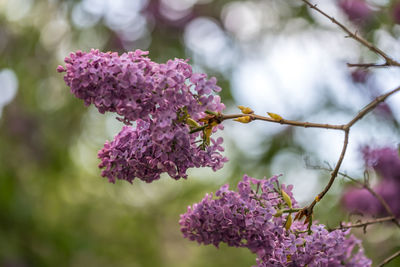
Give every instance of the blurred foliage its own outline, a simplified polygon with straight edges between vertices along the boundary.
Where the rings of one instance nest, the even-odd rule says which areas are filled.
[[[122,1],[116,1],[122,10],[107,16],[107,8],[112,9],[111,1],[0,0],[0,70],[8,69],[14,72],[18,80],[18,91],[11,103],[4,107],[0,122],[0,266],[223,266],[250,266],[255,263],[255,257],[249,251],[222,246],[218,248],[200,246],[182,238],[178,226],[179,214],[184,213],[187,206],[199,201],[206,192],[214,191],[225,182],[234,186],[244,173],[261,178],[272,174],[269,166],[280,152],[289,150],[302,161],[304,146],[295,141],[292,128],[285,128],[272,135],[260,134],[262,154],[249,156],[226,131],[227,153],[231,160],[225,170],[215,173],[197,170],[186,180],[174,181],[166,177],[152,184],[145,184],[135,181],[132,186],[122,181],[113,186],[100,177],[96,155],[106,139],[110,139],[122,126],[111,117],[98,114],[93,109],[84,107],[81,102],[70,95],[61,77],[55,70],[69,52],[79,49],[86,50],[93,48],[122,52],[136,48],[149,49],[152,60],[160,62],[176,57],[191,58],[195,68],[216,76],[223,90],[221,95],[224,102],[233,107],[235,102],[231,90],[230,73],[234,64],[240,64],[240,59],[232,59],[231,64],[219,69],[202,60],[185,41],[185,28],[193,19],[206,17],[220,27],[228,37],[228,45],[234,47],[242,41],[226,29],[221,17],[224,7],[237,1],[197,1],[182,0],[181,5],[187,5],[187,10],[172,10],[167,17],[161,11],[169,2],[174,9],[179,1],[152,1]],[[269,25],[262,25],[249,44],[257,48],[258,39],[268,30],[279,31],[288,21],[301,17],[311,24],[315,23],[314,16],[298,1],[270,1],[275,8],[285,10],[272,30]],[[395,251],[400,239],[398,231],[393,234],[391,226],[381,225],[370,231],[373,242],[366,242],[367,253],[377,262]],[[331,227],[347,217],[338,204],[338,195],[344,183],[342,179],[317,211],[317,219]],[[387,10],[396,3],[392,2],[378,10],[371,21],[361,27],[371,41],[375,30],[385,28],[394,36],[400,34],[394,27],[396,23]],[[142,26],[134,20],[123,20],[126,12],[142,16]],[[112,19],[118,19],[119,13],[126,28],[116,26]],[[339,108],[327,98],[324,108]],[[327,173],[320,173],[321,183],[327,180]],[[104,3],[101,15],[96,9],[100,2]],[[134,35],[128,28],[139,25]],[[399,266],[399,259],[388,266]],[[359,233],[365,241],[369,238]],[[79,18],[86,23],[80,25]],[[3,89],[0,83],[0,95]],[[133,6],[135,11],[128,10]]]

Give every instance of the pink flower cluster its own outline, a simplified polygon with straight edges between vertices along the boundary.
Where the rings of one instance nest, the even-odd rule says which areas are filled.
[[[60,66],[56,69],[60,72],[66,72],[64,79],[73,94],[87,105],[93,104],[101,113],[110,112],[115,112],[125,124],[134,126],[125,126],[112,142],[107,142],[98,155],[101,160],[99,167],[104,168],[102,175],[108,178],[110,182],[114,182],[118,179],[126,180],[130,182],[136,177],[147,182],[151,182],[160,178],[160,173],[167,173],[174,179],[187,178],[186,172],[189,167],[210,167],[214,170],[221,168],[227,159],[220,154],[224,150],[221,146],[222,138],[210,139],[210,144],[201,146],[197,144],[203,138],[201,130],[192,134],[186,120],[190,119],[198,123],[199,127],[205,124],[199,120],[206,116],[206,111],[217,113],[221,112],[225,107],[215,92],[219,92],[221,88],[217,86],[215,78],[208,79],[206,74],[193,73],[190,65],[184,60],[179,59],[171,60],[164,64],[160,64],[152,61],[146,56],[148,52],[137,50],[133,52],[125,53],[120,56],[116,53],[104,53],[97,50],[92,50],[87,53],[79,51],[65,58],[66,67]],[[217,125],[212,130],[222,129],[222,125]]]
[[[353,236],[349,236],[349,231],[336,230],[329,233],[322,224],[315,224],[311,226],[312,234],[307,234],[307,225],[297,221],[288,226],[288,216],[294,216],[284,210],[291,210],[281,192],[284,191],[290,198],[292,208],[297,208],[298,206],[291,192],[292,186],[279,185],[277,175],[269,179],[258,180],[245,175],[238,185],[238,192],[229,190],[228,185],[222,186],[216,193],[214,198],[212,194],[207,194],[201,202],[188,207],[187,213],[181,215],[180,221],[181,229],[184,237],[202,244],[212,244],[218,247],[221,242],[236,247],[245,247],[257,255],[257,266],[360,266],[371,266],[371,261],[365,256],[359,240]]]

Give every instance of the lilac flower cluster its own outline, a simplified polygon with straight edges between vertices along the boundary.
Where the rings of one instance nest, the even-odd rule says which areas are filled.
[[[194,137],[188,134],[186,127],[182,125],[173,129],[168,130],[172,138],[171,146],[165,145],[165,139],[159,140],[155,140],[152,130],[152,123],[141,120],[137,120],[136,128],[125,126],[119,134],[115,137],[113,141],[105,143],[104,147],[100,150],[98,155],[102,160],[99,167],[104,169],[101,176],[108,177],[109,181],[114,183],[116,179],[126,180],[130,182],[136,177],[144,181],[149,183],[160,178],[160,174],[164,172],[174,179],[178,179],[186,176],[187,169],[193,167],[211,167],[214,171],[221,167],[226,160],[219,152],[224,150],[221,146],[222,138],[218,138],[216,141],[212,139],[213,145],[208,146],[205,151],[192,144]]]
[[[222,186],[215,194],[216,198],[211,194],[207,194],[201,202],[188,207],[187,213],[181,215],[180,221],[181,229],[184,237],[202,244],[212,244],[218,247],[221,242],[236,247],[245,247],[257,255],[257,266],[367,266],[371,266],[371,261],[365,256],[359,241],[353,236],[349,236],[349,231],[336,230],[331,232],[327,231],[323,225],[315,224],[311,226],[312,234],[307,234],[307,226],[298,221],[290,223],[292,215],[289,211],[298,206],[291,192],[292,186],[279,185],[277,175],[269,179],[258,180],[245,175],[238,185],[238,192],[229,190],[227,185]],[[289,196],[290,200],[285,200],[283,191]]]
[[[373,149],[366,147],[363,151],[367,169],[374,169],[381,178],[379,182],[372,188],[376,193],[382,197],[396,216],[400,216],[400,157],[397,149],[388,147],[379,149]],[[365,189],[349,188],[343,196],[342,201],[344,207],[351,211],[360,212],[372,215],[383,215],[387,213],[384,208],[376,198]]]
[[[209,137],[212,131],[223,128],[220,124],[207,127],[210,131],[206,137],[201,131],[190,133],[191,127],[187,124],[188,120],[200,127],[208,123],[200,120],[206,117],[206,110],[219,114],[225,107],[218,96],[214,94],[222,89],[216,85],[216,78],[207,79],[207,74],[193,73],[190,65],[185,61],[180,59],[170,60],[164,64],[159,64],[152,61],[146,56],[148,52],[137,50],[133,52],[125,53],[120,56],[116,53],[104,53],[97,50],[92,50],[87,53],[79,51],[65,58],[66,67],[60,66],[56,69],[60,72],[66,72],[64,79],[73,94],[87,105],[93,104],[101,113],[114,112],[121,116],[120,120],[128,125],[137,124],[133,126],[125,126],[112,142],[107,142],[98,155],[101,160],[99,167],[104,168],[102,175],[108,178],[110,182],[115,182],[117,178],[131,182],[136,177],[147,182],[160,179],[160,174],[165,172],[175,179],[186,178],[187,169],[193,167],[210,167],[214,170],[221,168],[226,159],[220,154],[224,150],[221,146],[222,138],[215,140]],[[202,146],[197,144],[203,140]]]

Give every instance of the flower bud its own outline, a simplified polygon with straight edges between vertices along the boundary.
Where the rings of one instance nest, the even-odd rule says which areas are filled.
[[[292,202],[290,197],[285,191],[281,189],[281,192],[284,202],[290,207],[288,208],[292,208]]]
[[[250,120],[252,120],[250,116],[242,116],[244,117],[239,117],[233,120],[236,121],[243,123],[248,123],[252,121]]]
[[[289,214],[286,221],[285,225],[285,229],[288,230],[289,230],[292,224],[293,220],[291,214]]]
[[[274,113],[268,112],[267,112],[269,116],[273,119],[277,121],[280,121],[284,119],[279,115]]]
[[[192,127],[200,127],[200,125],[194,120],[190,118],[187,118],[186,121],[187,124]]]
[[[238,107],[242,112],[244,114],[251,114],[255,112],[251,109],[252,108],[246,107],[239,105]]]

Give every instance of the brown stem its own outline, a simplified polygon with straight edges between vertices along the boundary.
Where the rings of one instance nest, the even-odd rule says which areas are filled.
[[[378,265],[378,267],[381,267],[385,265],[397,257],[400,256],[400,250],[396,252],[387,258]]]
[[[385,63],[389,66],[395,66],[399,67],[400,63],[395,60],[391,58],[384,52],[360,36],[359,37],[355,31],[355,33],[351,32],[348,28],[341,23],[336,20],[335,18],[330,16],[326,13],[317,7],[317,5],[311,3],[307,0],[300,0],[302,1],[312,9],[316,10],[316,11],[324,16],[330,20],[335,24],[340,27],[343,31],[347,33],[349,37],[355,40],[373,52],[379,55],[385,59]]]
[[[304,215],[306,217],[306,221],[310,221],[310,219],[313,213],[313,209],[316,204],[322,199],[329,190],[334,182],[338,174],[341,165],[343,161],[346,150],[348,145],[349,133],[350,128],[346,128],[342,150],[337,163],[334,169],[331,174],[331,177],[328,183],[325,187],[323,191],[317,195],[317,196],[310,205],[302,209],[297,216],[297,218],[301,219]]]
[[[294,126],[309,128],[321,128],[337,130],[341,130],[345,132],[344,140],[342,150],[338,160],[335,167],[331,173],[331,176],[329,181],[322,192],[319,193],[312,203],[304,208],[296,215],[295,219],[301,219],[304,215],[306,218],[306,222],[312,222],[313,207],[324,197],[329,190],[333,184],[337,176],[345,155],[348,144],[350,128],[357,122],[363,118],[367,114],[373,110],[377,105],[387,99],[388,97],[397,92],[400,91],[400,86],[384,94],[379,96],[367,105],[352,118],[347,124],[341,125],[336,125],[295,121],[283,119],[279,120],[254,114],[231,114],[227,115],[223,114],[219,114],[216,119],[220,122],[225,120],[248,116],[253,120],[259,120],[277,123]],[[395,223],[398,224],[397,220]]]
[[[382,102],[391,95],[399,91],[400,91],[400,86],[390,91],[389,92],[379,96],[376,98],[361,110],[350,122],[345,125],[349,128],[354,125],[357,121],[361,119],[368,113],[374,109],[378,104]]]
[[[387,99],[391,95],[399,91],[400,91],[400,86],[382,95],[381,95],[376,98],[362,109],[353,119],[346,124],[342,125],[338,125],[317,123],[305,122],[289,120],[284,119],[278,120],[268,117],[258,115],[254,114],[222,114],[218,115],[218,120],[221,122],[225,120],[248,116],[253,120],[260,120],[265,121],[287,125],[302,127],[307,128],[321,128],[337,130],[347,131],[358,121],[362,119],[365,115],[371,111],[380,103]]]
[[[337,130],[344,130],[344,125],[336,125],[317,123],[304,122],[289,120],[284,119],[278,120],[271,118],[254,114],[228,114],[230,115],[221,114],[219,118],[221,122],[222,121],[247,116],[251,117],[252,120],[260,120],[265,121],[287,125],[302,127],[309,128],[321,128]]]
[[[367,191],[368,189],[369,193],[373,195],[380,203],[384,208],[387,213],[392,217],[393,217],[393,221],[400,229],[400,224],[396,218],[396,217],[389,206],[386,201],[369,186],[365,184],[363,186]]]
[[[365,183],[362,183],[358,181],[354,180],[352,180],[357,182],[360,184],[371,194],[377,199],[384,208],[387,213],[392,217],[393,217],[393,223],[397,225],[396,226],[400,228],[400,224],[396,218],[396,217],[387,203],[383,198],[383,197],[375,192],[370,186]]]
[[[372,63],[347,63],[347,66],[350,67],[357,67],[364,68],[377,67],[375,68],[387,67],[392,66],[387,63],[380,64]]]
[[[348,142],[350,128],[358,121],[362,119],[365,115],[373,110],[378,104],[382,102],[388,97],[396,92],[400,91],[400,87],[397,88],[384,94],[379,96],[362,109],[351,121],[344,125],[343,130],[345,131],[345,135],[344,142],[341,154],[335,168],[331,173],[331,177],[327,185],[324,189],[313,201],[310,205],[306,207],[301,211],[299,213],[297,217],[301,219],[304,215],[308,218],[312,217],[313,209],[317,202],[321,200],[328,191],[336,178],[341,164],[343,160],[346,150]]]
[[[340,172],[337,173],[340,175],[348,179],[364,188],[379,201],[381,205],[382,205],[389,216],[393,217],[393,223],[395,223],[400,228],[400,224],[396,218],[396,217],[387,203],[382,197],[378,194],[365,182],[363,183],[352,177],[344,173]],[[334,169],[330,168],[326,168],[318,166],[306,165],[309,167],[315,169],[323,170],[331,172]]]
[[[367,191],[377,199],[384,208],[387,213],[392,217],[394,218],[393,221],[398,227],[400,227],[400,223],[397,221],[396,217],[387,203],[383,198],[383,197],[375,192],[369,185],[365,183],[361,183],[361,182],[355,179],[354,179],[347,175],[342,173],[338,173],[342,176],[352,180],[352,181],[357,183],[367,190]]]
[[[396,218],[393,216],[387,216],[389,217],[384,217],[376,219],[363,222],[353,224],[349,225],[342,225],[338,227],[330,229],[330,231],[332,231],[340,229],[357,228],[365,227],[369,225],[379,223],[392,221],[392,220]]]

